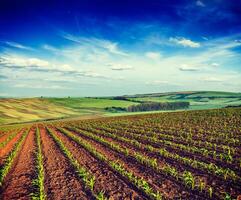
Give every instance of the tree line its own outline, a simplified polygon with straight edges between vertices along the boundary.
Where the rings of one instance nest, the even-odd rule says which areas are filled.
[[[188,108],[190,104],[189,102],[147,102],[136,105],[132,105],[126,108],[127,111],[130,112],[148,111],[159,110],[169,110],[184,109]]]

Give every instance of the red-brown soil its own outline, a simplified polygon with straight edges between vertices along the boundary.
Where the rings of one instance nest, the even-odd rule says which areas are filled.
[[[151,153],[146,150],[143,148],[139,148],[135,147],[130,143],[124,143],[112,138],[104,136],[100,136],[105,139],[105,140],[120,146],[125,149],[129,149],[128,150],[132,155],[136,152],[140,153],[151,158],[156,158],[158,163],[158,166],[162,166],[164,164],[170,164],[180,171],[181,172],[185,172],[183,171],[187,170],[191,171],[194,176],[201,178],[204,182],[205,180],[206,185],[213,187],[219,188],[220,191],[228,191],[228,192],[233,194],[234,195],[238,195],[239,190],[238,187],[234,187],[231,191],[230,187],[225,184],[224,183],[221,178],[216,177],[212,175],[203,173],[203,171],[198,169],[193,168],[190,166],[183,164],[172,159],[168,159],[161,156],[157,153]]]
[[[12,200],[17,199],[15,200],[24,199],[30,199],[30,195],[33,191],[34,193],[34,188],[32,184],[32,180],[34,179],[35,173],[35,167],[34,163],[35,157],[35,151],[36,149],[34,136],[35,130],[32,128],[25,139],[22,148],[19,153],[13,167],[10,171],[9,174],[5,180],[3,188],[2,198],[0,199],[7,200]]]
[[[75,142],[58,131],[55,130],[56,135],[61,139],[66,146],[72,153],[81,165],[85,166],[96,178],[96,184],[94,190],[97,191],[105,191],[105,196],[110,197],[111,200],[120,199],[144,199],[144,197],[132,188],[132,186],[124,182],[118,175],[114,174],[112,170],[107,166],[103,163],[96,159],[88,152],[83,148],[81,147]]]
[[[0,143],[4,142],[9,136],[10,135],[15,132],[13,131],[8,131],[10,132],[6,132],[2,134],[0,134]]]
[[[40,131],[42,143],[42,148],[44,160],[45,178],[45,190],[47,195],[47,199],[61,200],[65,199],[72,200],[80,199],[82,200],[86,200],[90,199],[85,191],[85,189],[81,181],[77,177],[77,175],[71,165],[50,136],[47,133],[45,129],[41,128]]]
[[[168,199],[178,199],[181,197],[185,199],[191,198],[194,199],[198,198],[199,199],[203,199],[200,197],[195,197],[197,196],[191,194],[171,180],[159,175],[149,168],[142,165],[141,165],[135,161],[127,158],[119,153],[118,153],[91,139],[85,137],[73,131],[71,131],[71,132],[79,137],[83,140],[88,142],[89,143],[101,153],[107,157],[111,160],[116,161],[114,160],[119,160],[129,171],[133,172],[136,176],[145,178],[150,184],[153,187],[159,191]]]
[[[13,139],[9,141],[7,145],[3,148],[0,148],[0,166],[2,166],[3,165],[5,160],[8,155],[13,149],[14,146],[21,137],[24,132],[24,130],[21,130]]]

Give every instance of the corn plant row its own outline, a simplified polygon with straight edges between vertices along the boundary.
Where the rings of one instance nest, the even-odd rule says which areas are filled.
[[[192,153],[199,154],[202,156],[209,158],[211,157],[212,159],[223,162],[224,161],[227,163],[231,164],[235,161],[233,157],[233,153],[231,153],[231,148],[228,147],[227,149],[227,153],[217,153],[216,151],[212,151],[205,148],[202,148],[194,146],[190,146],[190,144],[188,143],[184,145],[185,144],[182,144],[166,140],[163,138],[154,134],[151,135],[151,137],[146,135],[147,134],[136,134],[132,132],[134,131],[124,130],[126,131],[121,131],[114,129],[110,128],[98,127],[98,128],[106,131],[113,132],[116,134],[120,134],[125,135],[129,137],[135,138],[135,139],[147,141],[159,144],[159,143],[167,147]],[[95,128],[97,127],[95,126],[94,126]]]
[[[2,186],[4,179],[7,175],[11,168],[14,161],[14,160],[18,154],[19,150],[20,150],[25,139],[29,131],[29,130],[30,129],[26,130],[19,140],[14,146],[13,150],[11,151],[7,157],[3,167],[1,167],[0,172],[0,186]]]
[[[88,151],[95,157],[101,161],[105,163],[110,166],[113,170],[117,172],[121,175],[126,178],[134,185],[139,189],[145,193],[150,199],[161,200],[162,198],[162,196],[160,192],[159,191],[155,191],[149,184],[149,183],[142,178],[140,178],[136,176],[122,165],[122,164],[119,163],[119,161],[114,161],[110,160],[102,154],[100,153],[94,148],[86,141],[81,140],[81,138],[73,134],[69,131],[65,129],[61,128],[58,128],[59,132],[60,131],[67,136],[72,139],[81,146]]]
[[[16,131],[15,131],[7,137],[4,141],[0,143],[0,148],[4,148],[8,143],[8,142],[14,138],[19,132],[18,130]]]
[[[208,142],[215,143],[220,144],[220,143],[224,144],[235,145],[239,144],[239,137],[238,137],[234,135],[231,138],[229,134],[225,133],[221,133],[218,131],[216,132],[212,130],[211,131],[205,130],[205,132],[201,132],[199,131],[203,129],[195,130],[195,131],[191,128],[189,128],[189,130],[171,129],[167,127],[164,129],[163,127],[156,125],[158,124],[147,125],[144,120],[144,122],[140,124],[136,124],[129,126],[128,124],[124,127],[134,129],[139,129],[141,128],[145,130],[145,131],[149,131],[153,132],[161,133],[162,131],[166,133],[166,135],[169,135],[170,134],[176,137],[178,137],[182,136],[182,137],[191,139],[196,140],[203,140],[205,136],[205,140],[210,141]],[[145,127],[142,126],[146,125],[145,126]]]
[[[180,142],[190,146],[190,144],[194,146],[203,147],[214,149],[216,151],[221,151],[231,154],[229,153],[235,154],[237,150],[235,147],[231,147],[226,144],[228,143],[222,142],[223,144],[220,143],[220,141],[217,143],[213,143],[203,138],[197,139],[199,138],[193,138],[193,133],[183,133],[179,130],[175,131],[174,130],[170,131],[164,130],[162,129],[164,128],[154,129],[150,129],[146,128],[144,124],[141,127],[137,126],[131,126],[126,127],[115,125],[116,126],[111,125],[107,125],[109,128],[113,128],[118,129],[122,131],[126,131],[134,133],[143,135],[147,135],[151,137],[156,137],[175,142],[179,143]],[[235,139],[236,143],[239,144],[239,139]],[[162,134],[160,130],[163,130],[164,134],[163,132]]]
[[[126,117],[119,120],[112,120],[118,123],[114,123],[123,125],[121,126],[130,125],[136,125],[140,127],[137,129],[146,129],[142,126],[144,126],[153,130],[156,131],[160,130],[171,134],[175,134],[177,136],[183,133],[190,133],[194,132],[196,134],[193,136],[201,136],[199,137],[205,136],[205,139],[211,137],[213,141],[217,140],[221,142],[225,140],[230,140],[230,144],[233,144],[232,138],[236,138],[236,139],[240,138],[241,130],[236,127],[235,124],[240,124],[239,115],[240,117],[239,111],[236,109],[232,115],[223,117],[220,113],[220,111],[217,111],[217,117],[213,121],[212,115],[210,118],[207,114],[207,110],[205,113],[196,113],[192,112],[186,113],[179,113],[181,114],[176,113],[157,115],[150,115],[146,117],[141,119],[140,117],[133,123],[132,119],[126,121]],[[192,126],[186,126],[187,123]],[[212,113],[216,112],[213,109]],[[231,123],[235,126],[230,126]],[[229,120],[232,118],[233,122]],[[207,123],[210,121],[212,123]],[[237,140],[235,141],[239,144]],[[228,110],[224,111],[227,112]]]
[[[95,129],[89,129],[91,128],[87,129],[83,129],[88,131],[93,132],[96,134],[105,136],[110,137],[117,140],[131,144],[140,149],[144,146],[144,149],[150,152],[156,153],[160,155],[165,158],[174,160],[175,161],[180,162],[193,168],[199,170],[203,170],[205,173],[206,171],[211,174],[215,174],[218,176],[222,177],[225,181],[228,180],[235,181],[239,180],[239,176],[232,170],[228,168],[223,168],[216,165],[212,163],[206,164],[208,163],[203,162],[193,159],[187,157],[181,156],[178,154],[169,152],[164,148],[156,148],[150,145],[147,145],[143,144],[141,140],[139,141],[133,139],[129,139],[125,137],[121,137],[120,135],[112,134],[107,132],[99,131]],[[83,130],[82,128],[79,129]],[[77,131],[79,132],[78,128]]]
[[[196,190],[201,194],[199,195],[204,195],[209,194],[210,198],[212,198],[213,194],[213,188],[211,187],[206,187],[205,183],[200,179],[201,180],[195,180],[195,178],[192,173],[188,171],[183,172],[178,172],[178,170],[174,167],[168,164],[165,164],[160,168],[157,163],[157,159],[150,158],[142,154],[136,153],[132,156],[128,150],[128,149],[120,147],[119,145],[113,143],[108,141],[103,138],[86,131],[81,131],[81,133],[78,129],[71,127],[73,128],[69,128],[69,129],[74,131],[81,135],[82,135],[95,141],[102,144],[107,147],[117,152],[122,154],[127,157],[134,159],[142,165],[144,164],[148,167],[150,167],[158,173],[164,174],[170,176],[176,180],[181,182],[183,184],[189,189]],[[59,130],[63,131],[66,129],[61,129]],[[77,136],[74,137],[78,138]]]
[[[232,157],[235,155],[234,154],[238,151],[235,148],[224,145],[218,145],[207,142],[192,140],[191,140],[187,142],[183,142],[182,140],[178,140],[168,141],[164,138],[161,137],[157,138],[157,135],[154,135],[151,140],[154,140],[154,142],[158,142],[163,145],[167,147],[172,148],[189,152],[198,153],[205,157],[211,157],[215,160],[222,162],[231,163],[235,161],[241,166],[241,159],[234,160],[236,159]],[[122,130],[120,131],[119,131],[115,129],[109,129],[107,130],[113,132],[116,134],[128,132],[127,136],[132,136],[136,138],[138,138],[138,136],[139,135],[135,134],[138,131],[134,129],[130,131],[125,129],[117,128]],[[145,140],[149,138],[150,137],[146,137],[146,132],[141,131],[139,130],[141,134],[138,134],[145,138],[143,139]],[[103,130],[104,129],[102,124],[97,124],[98,130],[101,126]],[[81,126],[87,126],[85,125],[87,124],[83,125]],[[93,123],[90,125],[93,126]]]
[[[121,134],[138,140],[142,140],[147,141],[153,143],[157,145],[162,144],[163,146],[177,150],[181,150],[190,153],[200,154],[202,157],[211,158],[217,162],[222,163],[225,161],[228,165],[230,164],[235,165],[233,164],[238,163],[241,167],[241,160],[239,157],[235,157],[233,156],[234,152],[234,148],[227,147],[226,149],[227,153],[218,153],[215,149],[214,151],[206,149],[201,147],[192,146],[191,147],[189,143],[185,144],[178,143],[166,140],[161,137],[158,137],[154,135],[151,137],[149,137],[145,135],[137,134],[133,133],[133,131],[119,131],[115,129],[114,130],[110,128],[99,128],[98,126],[98,129],[102,129],[102,130],[117,134]],[[215,143],[214,146],[216,146]]]
[[[101,191],[96,194],[94,191],[95,182],[96,178],[90,173],[89,173],[87,169],[80,165],[68,148],[66,148],[62,141],[59,139],[51,129],[47,127],[48,132],[50,135],[59,146],[62,151],[66,156],[69,160],[70,162],[77,171],[78,175],[83,181],[85,185],[92,193],[97,200],[105,200],[106,198],[103,191]]]
[[[33,180],[33,185],[39,190],[35,193],[31,194],[32,199],[35,200],[44,200],[46,199],[46,195],[44,189],[44,174],[45,174],[44,170],[43,159],[41,145],[41,141],[39,129],[37,126],[36,131],[37,149],[36,155],[37,161],[36,165],[37,164],[36,168],[37,172],[37,178]]]

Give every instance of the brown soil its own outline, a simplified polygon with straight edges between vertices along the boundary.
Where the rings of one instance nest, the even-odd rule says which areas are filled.
[[[45,129],[41,128],[40,131],[41,132],[42,148],[44,160],[45,178],[45,188],[47,199],[64,200],[62,199],[75,200],[77,199],[86,200],[90,199],[85,191],[84,187],[81,181],[77,178],[77,174],[71,166],[66,157],[62,153],[51,137],[47,134]]]
[[[133,172],[136,176],[141,177],[148,181],[151,186],[162,193],[165,197],[167,199],[179,199],[180,197],[184,199],[203,199],[200,197],[196,197],[196,195],[193,195],[178,185],[173,181],[169,179],[168,179],[161,175],[156,173],[151,169],[140,164],[132,159],[129,159],[123,155],[114,151],[95,141],[72,131],[71,132],[76,135],[77,135],[83,140],[88,142],[100,152],[111,160],[119,160],[128,170]]]
[[[30,199],[30,194],[35,191],[34,190],[32,183],[32,181],[35,175],[35,167],[34,163],[35,155],[34,153],[36,148],[35,143],[34,136],[35,130],[32,128],[29,133],[25,140],[21,150],[20,151],[13,167],[6,179],[3,188],[2,199],[5,200],[12,200],[17,199],[15,200],[24,199]]]
[[[164,164],[170,164],[180,171],[180,172],[184,172],[186,170],[190,171],[196,177],[198,177],[202,179],[208,185],[212,187],[218,188],[218,191],[227,191],[236,197],[239,193],[239,188],[237,187],[233,187],[233,189],[231,185],[223,184],[227,182],[223,182],[221,178],[217,178],[216,176],[210,175],[205,173],[201,170],[192,167],[188,165],[183,164],[172,159],[168,159],[161,156],[157,153],[151,153],[147,151],[143,148],[142,149],[134,147],[135,146],[129,143],[124,143],[115,139],[105,136],[100,136],[103,138],[107,141],[108,141],[120,146],[125,149],[128,149],[129,151],[132,155],[136,152],[138,152],[151,158],[156,158],[158,163],[158,166],[162,166]]]
[[[142,139],[133,139],[138,141],[141,143],[146,145],[150,145],[156,148],[164,148],[169,151],[169,152],[178,154],[181,156],[183,156],[188,157],[192,159],[196,159],[200,161],[205,162],[213,163],[221,167],[225,168],[229,168],[236,172],[240,177],[241,173],[239,169],[239,165],[238,160],[237,158],[236,163],[232,163],[232,164],[222,161],[216,160],[209,156],[210,157],[204,157],[202,154],[198,153],[194,153],[183,150],[178,149],[171,147],[173,146],[168,146],[158,143],[156,143]],[[105,132],[109,133],[114,134],[113,131],[117,129],[115,129],[112,131],[107,130],[104,128],[99,128],[93,127],[96,129],[100,129]],[[132,137],[127,134],[125,137],[132,139]],[[135,132],[134,134],[136,134]]]
[[[10,131],[12,132],[7,132],[3,134],[0,134],[0,143],[4,142],[9,136],[10,135],[15,131]]]
[[[111,199],[111,200],[120,199],[146,199],[128,183],[127,183],[123,180],[116,174],[105,164],[95,158],[88,152],[83,148],[75,142],[58,131],[55,130],[56,135],[57,135],[71,152],[81,165],[85,167],[90,170],[90,171],[96,178],[96,184],[94,190],[95,191],[105,191],[105,196]]]
[[[4,148],[0,149],[0,166],[2,166],[3,165],[6,158],[13,148],[14,146],[21,137],[24,132],[24,130],[21,130],[13,139],[8,142],[8,143]]]

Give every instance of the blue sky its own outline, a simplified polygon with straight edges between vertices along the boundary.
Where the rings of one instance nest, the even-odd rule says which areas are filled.
[[[123,0],[110,1],[106,0],[82,0],[78,1],[68,0],[38,1],[0,0],[0,96],[99,96],[129,94],[174,91],[201,90],[212,90],[241,92],[241,1],[219,0]]]

